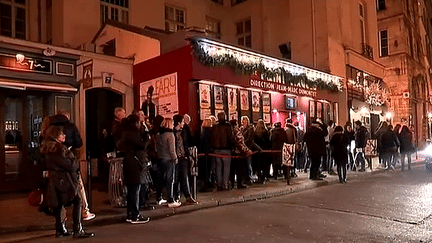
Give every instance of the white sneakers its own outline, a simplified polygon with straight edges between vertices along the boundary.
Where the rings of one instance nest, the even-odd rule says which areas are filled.
[[[170,208],[174,208],[179,207],[181,206],[181,202],[177,201],[175,201],[171,203],[168,203],[168,207]]]
[[[82,216],[82,220],[87,221],[95,218],[95,214],[88,211],[89,212],[84,213]]]
[[[168,200],[162,199],[158,201],[157,202],[158,205],[162,205],[167,203],[167,201]]]

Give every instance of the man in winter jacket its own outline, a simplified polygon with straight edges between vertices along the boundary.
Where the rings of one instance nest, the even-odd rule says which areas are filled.
[[[313,180],[322,180],[322,177],[319,172],[319,168],[323,157],[326,151],[326,145],[325,138],[328,134],[326,125],[318,121],[314,121],[304,136],[304,140],[307,146],[309,155],[311,161],[310,176],[309,178]]]
[[[365,170],[365,158],[364,156],[367,138],[369,133],[366,127],[362,125],[361,121],[357,120],[356,122],[355,120],[355,147],[356,151],[355,160],[357,160],[357,157],[361,165],[361,170],[360,168],[359,172],[364,172]]]
[[[231,151],[235,144],[235,139],[232,127],[229,123],[226,122],[226,116],[225,112],[221,112],[217,114],[218,119],[218,123],[211,128],[211,136],[210,134],[211,146],[214,153],[222,156],[215,158],[216,168],[216,173],[217,187],[219,191],[224,190],[229,190],[229,178],[230,172],[231,158],[225,157],[224,156],[231,156]]]

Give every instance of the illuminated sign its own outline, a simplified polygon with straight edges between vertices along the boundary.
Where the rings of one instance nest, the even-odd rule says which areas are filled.
[[[287,93],[296,95],[301,96],[316,97],[317,95],[317,91],[315,90],[307,89],[297,86],[293,86],[267,81],[256,79],[250,79],[250,83],[249,81],[250,86],[272,91],[280,92],[283,93]]]
[[[16,56],[12,55],[4,54],[0,54],[0,68],[15,70],[22,71],[39,73],[48,74],[53,74],[53,62],[50,60],[41,59],[37,58],[32,58],[26,57],[22,54],[17,54]]]

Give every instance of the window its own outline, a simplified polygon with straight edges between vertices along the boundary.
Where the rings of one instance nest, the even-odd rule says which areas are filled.
[[[13,1],[9,0],[0,0],[0,35],[15,38],[22,39],[26,39],[26,34],[27,30],[26,27],[27,9],[26,0],[17,0]]]
[[[129,0],[101,0],[101,21],[102,25],[107,19],[109,19],[127,24],[129,24]]]
[[[213,34],[215,38],[220,39],[221,39],[221,25],[220,21],[213,19],[209,17],[206,17],[206,30],[211,34]]]
[[[388,47],[388,37],[387,30],[383,30],[379,32],[380,44],[380,56],[383,57],[388,56],[389,52]]]
[[[361,43],[366,43],[366,37],[365,20],[365,15],[363,3],[362,5],[360,2],[359,7],[359,11],[360,27]]]
[[[385,4],[385,0],[377,0],[377,9],[378,11],[385,10],[386,8]]]
[[[236,31],[237,37],[237,41],[238,45],[239,45],[251,48],[251,20],[249,19],[244,21],[236,23],[237,33]]]
[[[176,32],[185,28],[185,11],[181,9],[174,7],[169,6],[165,6],[165,30],[168,31],[172,32]]]
[[[231,5],[234,6],[236,5],[244,2],[248,0],[231,0]]]

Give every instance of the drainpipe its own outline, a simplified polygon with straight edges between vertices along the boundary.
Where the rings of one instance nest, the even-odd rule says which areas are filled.
[[[316,67],[317,67],[317,61],[316,44],[316,33],[315,16],[315,0],[311,0],[311,11],[312,29],[312,40],[313,62],[313,66]]]

